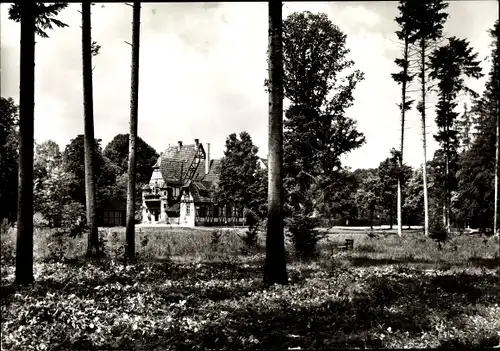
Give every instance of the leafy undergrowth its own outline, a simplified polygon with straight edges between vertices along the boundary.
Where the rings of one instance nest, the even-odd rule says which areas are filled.
[[[345,266],[340,259],[308,263],[291,263],[288,267],[290,285],[265,288],[262,284],[262,261],[261,256],[224,262],[141,261],[134,266],[126,266],[113,260],[107,260],[92,264],[82,261],[71,264],[53,263],[35,263],[36,282],[32,287],[20,288],[12,285],[14,268],[10,265],[2,267],[1,312],[1,345],[3,350],[58,349],[144,349],[153,350],[176,349],[255,349],[281,348],[434,347],[473,346],[484,347],[499,345],[500,336],[500,279],[498,269],[470,267],[447,269],[418,269],[399,264],[372,266]]]

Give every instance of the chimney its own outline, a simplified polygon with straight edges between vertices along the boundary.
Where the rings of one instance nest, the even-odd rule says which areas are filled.
[[[197,149],[199,145],[199,139],[194,139],[196,147]]]
[[[180,151],[182,147],[182,141],[178,141],[178,151]]]
[[[210,161],[211,163],[210,154],[210,143],[208,143],[206,144],[205,157],[205,174],[208,174],[210,170]]]

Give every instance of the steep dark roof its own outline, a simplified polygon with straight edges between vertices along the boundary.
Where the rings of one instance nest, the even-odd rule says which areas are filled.
[[[191,163],[192,162],[197,151],[196,145],[183,145],[179,150],[178,146],[171,146],[161,155],[160,171],[165,182],[170,183],[181,183],[184,179]]]
[[[161,161],[159,165],[162,176],[166,183],[177,184],[181,185],[185,183],[190,179],[186,179],[188,170],[197,152],[197,147],[194,143],[190,145],[183,145],[179,151],[179,146],[170,146],[161,156]],[[211,160],[208,174],[205,174],[205,160],[201,159],[194,175],[191,180],[196,181],[218,182],[219,176],[219,170],[220,160]],[[202,144],[198,145],[203,149]]]
[[[215,160],[211,160],[209,172],[205,175],[204,173],[205,165],[205,160],[200,161],[200,168],[203,164],[203,176],[196,178],[199,180],[210,183],[218,183],[220,174],[220,159],[213,159]]]
[[[210,195],[210,188],[207,188],[203,182],[194,182],[189,186],[189,190],[194,202],[196,203],[205,202],[211,202]]]

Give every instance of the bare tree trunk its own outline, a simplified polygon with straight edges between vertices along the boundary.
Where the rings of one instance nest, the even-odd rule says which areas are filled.
[[[95,150],[94,127],[93,104],[92,65],[91,21],[91,2],[82,4],[82,57],[83,79],[84,128],[84,151],[85,173],[86,203],[87,224],[89,228],[87,254],[90,257],[94,257],[100,254],[96,210],[96,189],[94,172],[95,168]]]
[[[402,234],[402,182],[401,178],[402,160],[402,153],[399,162],[400,170],[397,181],[397,210],[398,230],[398,234],[401,238]],[[402,131],[401,144],[401,151],[403,147],[403,133]]]
[[[390,214],[390,228],[392,231],[393,227],[393,208],[391,203]]]
[[[405,63],[403,68],[403,72],[404,78],[402,82],[402,93],[401,116],[401,131],[400,146],[399,169],[397,183],[397,207],[398,229],[398,234],[401,238],[402,234],[402,173],[403,161],[404,139],[405,116],[406,112],[406,98],[407,82],[406,78],[408,73],[408,52],[409,48],[408,39],[408,34],[405,38],[404,57]]]
[[[372,209],[370,212],[370,228],[373,232],[373,222],[374,212]]]
[[[451,205],[450,197],[449,174],[449,148],[448,143],[447,141],[445,156],[445,206],[444,211],[445,209],[445,216],[446,220],[445,227],[448,233],[452,232],[451,231],[451,208],[450,203]],[[445,128],[448,129],[448,127]]]
[[[15,278],[17,284],[27,285],[34,281],[33,270],[33,168],[34,146],[34,116],[35,92],[34,88],[35,72],[35,17],[36,3],[28,2],[21,5],[20,66],[20,89],[19,138],[18,175],[19,179],[18,188],[17,211],[16,269]]]
[[[268,192],[268,216],[266,242],[266,254],[263,279],[266,284],[284,284],[288,282],[286,267],[284,240],[283,201],[283,171],[282,167],[283,161],[283,68],[282,45],[282,1],[270,0],[268,4],[269,16],[269,47],[268,51],[269,59],[269,137]]]
[[[421,85],[422,102],[421,111],[422,132],[423,142],[423,164],[422,168],[423,178],[424,205],[424,232],[425,236],[429,236],[429,220],[428,197],[427,175],[426,134],[426,119],[425,102],[426,98],[425,73],[425,52],[426,46],[425,40],[422,39],[421,42]]]
[[[498,231],[497,225],[498,221],[498,178],[500,151],[500,80],[497,78],[497,99],[496,140],[496,146],[495,169],[495,183],[494,206],[494,235],[499,238],[498,247],[498,259],[500,262],[500,233],[496,232]],[[497,50],[500,50],[500,22],[497,26]],[[497,52],[496,60],[497,70],[500,70],[500,54]],[[500,0],[498,2],[498,13],[500,17]]]
[[[140,30],[140,15],[141,7],[140,2],[134,2],[133,7],[132,52],[131,103],[130,121],[129,144],[128,184],[127,202],[126,237],[127,258],[131,261],[135,261],[135,210],[136,188],[136,144],[138,124],[138,100],[139,78],[139,64]]]
[[[495,184],[494,197],[494,216],[493,231],[494,235],[499,237],[499,243],[498,247],[499,261],[500,259],[500,234],[496,231],[498,231],[497,222],[498,224],[498,194],[499,188],[498,179],[500,151],[500,81],[497,77],[497,92],[496,135],[496,141],[495,164],[495,173],[494,180]],[[497,26],[497,50],[500,50],[500,22]],[[500,68],[500,55],[497,51],[496,61],[497,71],[497,75]],[[500,0],[498,2],[498,13],[500,17]]]

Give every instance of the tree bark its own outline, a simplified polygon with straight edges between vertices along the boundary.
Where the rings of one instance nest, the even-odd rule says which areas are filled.
[[[493,226],[494,230],[493,234],[499,238],[498,243],[498,258],[500,262],[500,234],[496,231],[498,231],[497,223],[498,225],[498,186],[499,188],[498,179],[500,151],[500,80],[497,76],[497,102],[496,121],[496,138],[495,177],[494,210],[494,222]],[[500,53],[498,52],[500,49],[500,24],[498,22],[496,36],[497,34],[497,54],[496,58],[497,74],[499,76],[498,70],[500,70]],[[498,8],[497,10],[500,17],[500,0],[498,2]]]
[[[390,212],[390,228],[392,231],[393,227],[393,203],[391,203]]]
[[[34,146],[34,115],[35,93],[34,87],[35,73],[35,17],[36,3],[27,2],[21,5],[20,64],[20,87],[19,134],[19,151],[18,186],[16,258],[16,268],[15,279],[17,284],[26,285],[34,282],[33,269],[33,168]]]
[[[405,116],[406,112],[406,97],[407,83],[406,79],[408,72],[408,49],[409,51],[408,35],[406,35],[405,42],[404,53],[404,57],[405,63],[403,68],[403,72],[404,78],[402,82],[402,94],[401,117],[401,131],[400,146],[399,169],[397,183],[397,207],[398,229],[398,234],[401,238],[402,234],[402,173],[403,161],[404,139]]]
[[[449,176],[449,141],[446,142],[445,155],[445,210],[445,227],[448,234],[451,232],[451,199],[450,195]],[[448,133],[448,126],[446,126],[446,130]]]
[[[94,257],[100,254],[96,209],[96,190],[94,170],[95,170],[95,150],[93,104],[92,68],[91,35],[91,2],[82,4],[82,52],[83,86],[84,124],[84,151],[86,203],[87,224],[89,228],[87,254],[90,257]]]
[[[269,46],[268,50],[269,60],[269,139],[268,190],[268,216],[266,242],[266,254],[263,279],[265,284],[284,284],[288,282],[286,267],[284,240],[283,201],[283,76],[282,37],[282,1],[270,0],[268,4],[269,16]]]
[[[140,15],[141,7],[140,2],[134,2],[133,7],[132,49],[132,62],[131,85],[131,102],[130,121],[129,144],[128,184],[127,202],[126,236],[127,246],[127,258],[131,261],[135,261],[135,211],[136,189],[136,144],[138,124],[138,106],[139,72],[140,23]]]
[[[498,229],[498,194],[499,190],[498,177],[500,157],[500,79],[497,78],[500,76],[499,69],[500,71],[500,23],[498,23],[496,28],[497,42],[497,50],[496,61],[497,73],[497,77],[496,81],[497,85],[497,100],[496,123],[496,141],[495,160],[494,191],[494,212],[493,235],[500,237],[499,233],[497,233]],[[498,13],[500,17],[500,0],[498,2]],[[500,241],[499,239],[498,251],[499,257],[500,261]]]
[[[425,236],[429,236],[429,221],[428,198],[427,173],[426,136],[426,113],[425,108],[426,92],[425,65],[425,58],[426,43],[424,39],[421,39],[421,73],[421,95],[422,101],[421,118],[422,126],[423,148],[423,164],[422,168],[423,180],[424,204],[424,232]]]
[[[370,212],[370,228],[373,232],[373,218],[374,212],[372,209]]]

